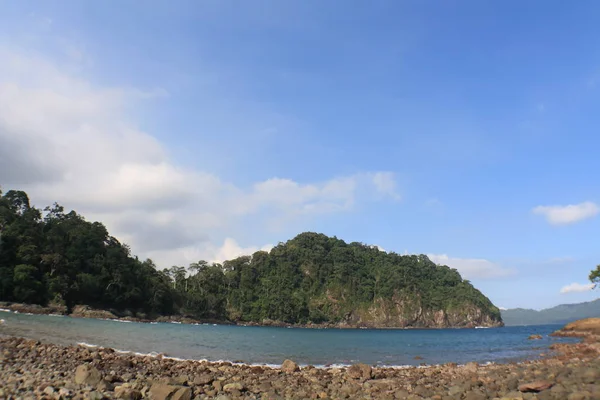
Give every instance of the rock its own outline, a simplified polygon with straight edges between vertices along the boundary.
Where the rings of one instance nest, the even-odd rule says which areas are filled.
[[[213,384],[212,383],[214,389],[218,392],[222,391],[223,385],[221,381],[214,381]]]
[[[464,392],[464,391],[463,387],[456,385],[449,388],[448,393],[450,396],[454,396]]]
[[[181,375],[173,379],[173,382],[178,385],[187,385],[189,378],[187,375]]]
[[[471,391],[473,392],[468,392],[465,397],[464,400],[487,400],[488,398],[488,396],[480,392],[476,391]]]
[[[231,397],[227,395],[220,395],[216,397],[215,400],[231,400]]]
[[[86,399],[89,400],[102,400],[105,398],[103,394],[97,391],[93,391],[88,393]]]
[[[86,385],[94,387],[99,384],[102,379],[100,372],[94,367],[87,364],[83,364],[78,366],[75,372],[75,383],[82,385]]]
[[[55,389],[51,386],[47,386],[43,391],[43,393],[51,396],[52,395],[55,393]]]
[[[355,364],[348,368],[346,372],[347,376],[353,379],[371,379],[372,375],[372,367],[366,364],[358,363],[360,364]]]
[[[471,372],[477,372],[479,365],[477,362],[468,362],[464,367],[465,370]]]
[[[193,381],[193,384],[197,386],[201,386],[205,385],[210,384],[214,381],[214,377],[210,374],[203,374],[196,376]]]
[[[588,384],[592,384],[600,382],[600,370],[593,368],[588,368],[583,372],[582,376],[582,380],[583,382]]]
[[[138,391],[128,387],[123,386],[119,386],[114,388],[115,396],[118,399],[129,400],[138,400],[142,399],[142,394]]]
[[[154,383],[151,387],[149,393],[151,399],[156,400],[166,400],[171,398],[170,396],[174,394],[180,387],[161,383]]]
[[[520,384],[518,388],[520,392],[538,392],[551,388],[554,384],[548,381],[536,381],[528,383],[524,384]]]
[[[414,357],[414,360],[423,360],[423,357],[422,357],[418,355]]]
[[[192,393],[191,388],[187,387],[181,387],[174,393],[170,399],[173,400],[191,400],[192,397]]]
[[[64,398],[65,397],[70,397],[71,395],[71,390],[70,390],[66,388],[61,388],[59,391],[59,395]]]
[[[578,391],[580,392],[575,392],[570,394],[567,399],[568,400],[586,400],[591,399],[591,393],[586,391]]]
[[[286,359],[283,363],[281,367],[281,370],[287,373],[292,373],[300,370],[299,366],[294,362],[288,359]]]
[[[232,383],[224,384],[223,391],[228,392],[232,392],[235,390],[239,391],[243,391],[245,388],[243,384],[239,382],[236,382]]]
[[[533,334],[528,337],[528,340],[539,340],[543,338],[542,335],[537,334]]]

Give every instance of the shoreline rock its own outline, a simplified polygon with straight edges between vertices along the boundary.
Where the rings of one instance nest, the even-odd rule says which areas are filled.
[[[0,302],[0,308],[14,312],[25,314],[50,315],[50,314],[67,316],[79,318],[107,319],[142,323],[154,323],[210,324],[227,325],[292,328],[307,329],[370,329],[393,330],[422,329],[473,329],[481,326],[473,324],[467,324],[463,326],[426,326],[420,325],[395,327],[391,326],[366,323],[362,322],[354,324],[343,321],[336,323],[331,322],[325,323],[290,324],[285,322],[266,319],[260,322],[217,320],[208,319],[200,320],[187,316],[182,315],[160,316],[153,318],[146,316],[134,316],[126,312],[122,314],[114,310],[107,310],[95,309],[86,305],[76,305],[70,314],[65,306],[50,305],[46,307],[38,305],[6,302]],[[502,327],[504,323],[493,323],[480,325],[484,327]]]
[[[91,399],[169,399],[173,400],[234,399],[339,399],[352,398],[430,400],[499,400],[516,399],[531,400],[600,400],[600,348],[592,347],[599,342],[586,335],[586,341],[574,344],[556,343],[551,346],[553,356],[519,363],[481,365],[473,362],[460,367],[453,363],[421,367],[373,367],[362,363],[346,367],[316,368],[312,366],[299,367],[293,360],[286,360],[280,368],[222,362],[183,360],[119,353],[110,348],[75,346],[63,346],[15,337],[0,337],[0,398]]]

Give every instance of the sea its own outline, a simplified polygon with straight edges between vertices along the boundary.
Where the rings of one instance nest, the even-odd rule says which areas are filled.
[[[0,335],[20,336],[58,344],[110,347],[118,351],[154,355],[160,354],[178,359],[221,361],[258,365],[279,366],[286,359],[291,359],[301,365],[312,365],[318,367],[343,366],[361,362],[372,365],[401,367],[440,364],[451,362],[462,364],[473,361],[481,363],[497,363],[516,362],[538,358],[544,353],[548,354],[550,344],[558,342],[574,342],[578,339],[548,337],[562,325],[517,326],[496,328],[466,329],[321,329],[239,326],[206,324],[144,323],[76,318],[65,316],[21,314],[5,311],[0,313]],[[542,335],[542,340],[528,340],[528,336],[534,334]]]

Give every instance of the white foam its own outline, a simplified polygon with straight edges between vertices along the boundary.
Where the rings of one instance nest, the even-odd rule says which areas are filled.
[[[4,324],[5,322],[5,320],[4,319],[0,319],[0,324]]]
[[[177,321],[172,321],[169,323],[176,324],[181,324],[181,322]]]
[[[84,342],[78,342],[77,345],[84,347],[92,348],[96,348],[100,346],[92,344],[91,344]]]
[[[64,315],[58,314],[48,314],[48,316],[59,317],[64,317]]]
[[[0,308],[0,312],[6,312],[11,313],[12,311],[8,309]]]

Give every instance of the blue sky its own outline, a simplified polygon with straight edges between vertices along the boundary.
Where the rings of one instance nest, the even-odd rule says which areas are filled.
[[[595,299],[599,293],[578,285],[561,294],[561,289],[574,283],[586,286],[588,273],[600,260],[598,244],[600,191],[597,181],[600,114],[600,27],[597,22],[600,3],[589,1],[478,2],[384,1],[376,2],[318,1],[267,1],[237,2],[222,1],[122,2],[25,1],[0,4],[0,148],[0,165],[13,165],[0,172],[2,187],[27,189],[36,205],[58,201],[104,223],[140,255],[153,257],[161,267],[192,262],[198,258],[221,259],[275,244],[307,229],[378,246],[388,251],[429,254],[436,261],[456,267],[499,306],[537,308]]]

